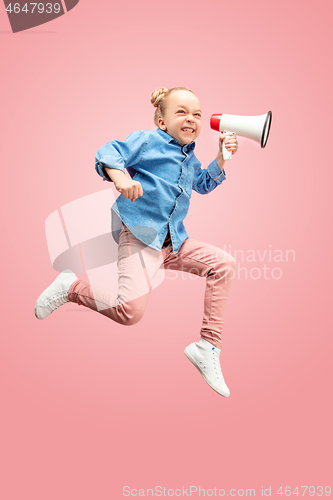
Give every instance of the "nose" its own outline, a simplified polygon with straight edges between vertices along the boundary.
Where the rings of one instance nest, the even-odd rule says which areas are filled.
[[[186,120],[186,121],[191,122],[193,122],[193,118],[192,115],[187,115]]]

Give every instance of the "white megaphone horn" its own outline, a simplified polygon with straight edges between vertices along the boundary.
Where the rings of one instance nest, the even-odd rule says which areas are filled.
[[[245,116],[222,114],[212,114],[210,121],[210,125],[213,130],[222,132],[227,136],[234,135],[236,134],[254,140],[260,144],[263,149],[266,145],[269,134],[272,118],[272,113],[270,110],[268,113],[256,116]],[[232,156],[232,152],[227,150],[223,140],[223,160],[229,160]]]

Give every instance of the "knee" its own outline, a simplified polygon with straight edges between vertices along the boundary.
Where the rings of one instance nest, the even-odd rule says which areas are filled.
[[[235,258],[230,255],[229,256],[227,263],[227,264],[230,269],[230,270],[235,271],[236,267],[236,262]]]
[[[222,277],[226,277],[229,279],[233,279],[235,275],[236,265],[236,261],[234,257],[228,254],[227,254],[225,258],[219,261],[217,268],[218,274]]]
[[[144,312],[143,310],[135,310],[130,313],[123,316],[121,323],[126,326],[131,326],[136,324],[143,318]]]

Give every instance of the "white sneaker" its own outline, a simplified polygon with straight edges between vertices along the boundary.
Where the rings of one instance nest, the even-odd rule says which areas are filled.
[[[61,272],[58,276],[48,288],[41,294],[37,300],[35,307],[35,316],[39,319],[44,319],[59,307],[67,302],[69,302],[68,297],[68,293],[70,286],[74,281],[78,280],[77,276],[70,270],[66,270]]]
[[[200,372],[204,379],[210,386],[214,390],[224,397],[229,397],[230,392],[226,384],[221,370],[219,357],[221,352],[222,351],[201,337],[199,341],[191,344],[185,348],[185,354],[187,357]]]

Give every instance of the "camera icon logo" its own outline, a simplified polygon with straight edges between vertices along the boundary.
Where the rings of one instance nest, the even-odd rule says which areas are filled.
[[[90,283],[98,287],[116,292],[118,288],[118,245],[116,241],[121,227],[111,226],[111,207],[115,200],[112,188],[85,196],[71,202],[54,211],[46,218],[45,225],[46,237],[49,254],[53,268],[59,272],[69,268],[75,273],[86,273]],[[126,257],[129,267],[137,269],[138,275],[138,283],[135,289],[131,290],[131,300],[140,297],[149,291],[149,285],[146,280],[145,257],[146,252],[152,252],[151,248],[147,246],[140,251],[130,251]],[[165,273],[161,254],[161,266],[153,280],[152,290],[164,281]],[[109,306],[97,305],[98,311]],[[147,228],[136,227],[138,229],[147,230]],[[153,240],[155,231],[151,230]]]

